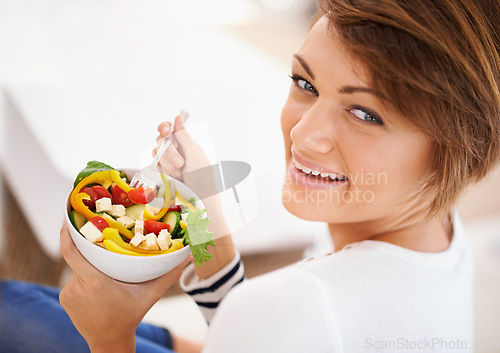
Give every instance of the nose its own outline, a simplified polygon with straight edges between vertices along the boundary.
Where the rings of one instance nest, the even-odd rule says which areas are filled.
[[[329,112],[321,109],[315,109],[313,105],[311,108],[304,113],[299,121],[290,131],[290,136],[293,144],[298,148],[304,151],[306,151],[323,154],[330,152],[334,147],[333,135],[330,126],[333,123]]]

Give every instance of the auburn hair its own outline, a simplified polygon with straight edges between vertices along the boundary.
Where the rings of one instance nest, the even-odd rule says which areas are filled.
[[[364,62],[370,72],[374,89],[381,93],[401,115],[403,119],[415,125],[434,141],[434,150],[431,179],[426,182],[420,195],[427,198],[430,204],[429,215],[449,211],[469,184],[481,180],[498,163],[500,151],[500,1],[493,0],[318,0],[317,4],[321,13],[327,17],[350,54]]]

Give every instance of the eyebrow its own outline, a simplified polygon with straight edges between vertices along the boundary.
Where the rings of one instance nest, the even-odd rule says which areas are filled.
[[[315,79],[315,77],[310,68],[304,60],[299,54],[294,54],[293,57],[296,58],[307,73],[312,79]]]
[[[366,93],[371,94],[384,100],[388,101],[389,100],[380,93],[372,89],[366,87],[344,86],[339,91],[340,93],[345,94],[352,94],[360,92],[361,93]],[[294,54],[293,57],[297,59],[297,60],[312,79],[316,79],[310,68],[302,57],[298,54]]]
[[[390,102],[383,94],[370,88],[365,87],[345,86],[341,88],[340,87],[339,93],[344,94],[352,94],[360,92],[361,93],[366,93],[371,94],[379,98],[388,102]]]
[[[344,86],[339,91],[340,93],[345,94],[353,94],[359,92],[372,94],[378,96],[380,95],[375,91],[369,88],[364,87]]]

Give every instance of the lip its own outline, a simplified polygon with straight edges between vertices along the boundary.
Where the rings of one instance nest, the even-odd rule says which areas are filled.
[[[295,152],[294,152],[292,147],[291,152],[292,156],[292,160],[291,164],[293,164],[293,159],[294,159],[301,164],[307,167],[308,168],[322,172],[329,173],[333,173],[339,175],[346,175],[346,174],[327,169],[304,158],[299,155]]]
[[[315,190],[326,189],[343,185],[348,184],[348,180],[339,181],[329,180],[327,181],[323,178],[319,178],[312,175],[307,175],[296,167],[293,162],[293,159],[307,167],[322,172],[328,173],[332,173],[344,175],[345,174],[338,173],[328,170],[301,157],[296,154],[295,155],[292,150],[292,159],[289,166],[288,170],[291,178],[294,183],[303,187],[311,190]]]
[[[304,173],[295,167],[293,163],[290,163],[288,170],[291,178],[294,183],[303,187],[307,189],[314,190],[326,189],[338,186],[345,185],[349,182],[347,181],[336,181],[332,180],[330,181],[326,181],[321,178],[317,178],[313,176],[309,176]]]

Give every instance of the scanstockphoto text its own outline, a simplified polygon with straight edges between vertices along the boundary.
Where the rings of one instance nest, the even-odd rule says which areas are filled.
[[[364,342],[364,348],[367,350],[373,350],[378,352],[403,351],[416,351],[420,352],[433,351],[467,351],[479,349],[484,350],[496,350],[500,348],[500,341],[470,341],[462,339],[448,339],[440,337],[436,337],[417,339],[412,338],[412,339],[401,337],[390,340],[376,339],[371,337],[367,337]]]

